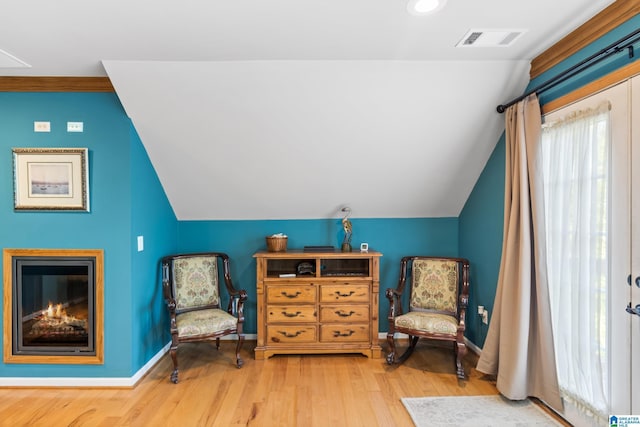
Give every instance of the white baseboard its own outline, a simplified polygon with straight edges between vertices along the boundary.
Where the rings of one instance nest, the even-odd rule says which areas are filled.
[[[481,355],[482,349],[472,342],[470,341],[465,337],[465,342],[468,348],[479,356]]]
[[[171,343],[168,343],[131,377],[33,377],[4,377],[0,378],[0,387],[101,387],[132,388],[160,359],[169,349]]]
[[[159,351],[142,367],[131,377],[0,377],[0,387],[77,387],[106,388],[110,387],[117,388],[133,388],[146,374],[169,350],[171,342],[169,342]],[[257,338],[257,334],[245,334],[245,339],[252,340]],[[238,336],[230,335],[220,339],[224,340],[236,340]]]
[[[395,333],[394,337],[397,339],[408,339],[408,335],[407,334],[399,333]],[[379,332],[378,338],[382,340],[386,340],[387,336],[387,332]]]

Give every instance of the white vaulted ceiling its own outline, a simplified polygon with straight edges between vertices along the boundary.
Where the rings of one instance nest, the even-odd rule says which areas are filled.
[[[433,217],[458,215],[505,126],[495,106],[523,93],[531,59],[612,2],[608,0],[519,1],[507,0],[451,0],[437,15],[420,17],[407,13],[405,0],[363,0],[129,1],[37,0],[4,4],[0,38],[0,76],[108,76],[143,142],[179,219],[277,219],[330,217],[345,203],[352,207],[354,217]],[[470,29],[527,30],[511,47],[455,48]]]

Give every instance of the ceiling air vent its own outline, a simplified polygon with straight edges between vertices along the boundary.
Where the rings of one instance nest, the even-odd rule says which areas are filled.
[[[509,47],[527,30],[508,30],[502,29],[480,30],[475,29],[469,31],[455,47]]]

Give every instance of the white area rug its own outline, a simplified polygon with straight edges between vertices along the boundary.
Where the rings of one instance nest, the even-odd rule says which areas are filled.
[[[519,401],[511,401],[499,395],[486,396],[429,397],[425,398],[401,398],[402,402],[409,413],[416,427],[455,427],[463,426],[484,427],[515,426],[519,427],[542,426],[562,426],[533,402],[529,400]]]

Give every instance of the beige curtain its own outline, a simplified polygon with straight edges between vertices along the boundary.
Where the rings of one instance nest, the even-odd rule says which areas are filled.
[[[497,376],[497,388],[506,397],[513,400],[521,400],[531,396],[539,398],[558,411],[562,410],[556,370],[547,280],[543,270],[536,267],[536,259],[545,254],[536,247],[544,248],[544,244],[538,237],[538,227],[534,226],[535,212],[542,207],[536,207],[536,201],[542,203],[542,199],[535,196],[533,177],[541,129],[541,114],[537,96],[533,94],[524,100],[508,108],[505,116],[506,134],[506,163],[503,249],[495,301],[488,333],[477,367],[479,371]]]

